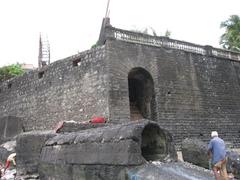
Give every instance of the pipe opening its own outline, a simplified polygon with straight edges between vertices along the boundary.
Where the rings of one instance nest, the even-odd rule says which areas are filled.
[[[141,149],[142,155],[147,161],[162,160],[167,156],[167,142],[165,133],[156,125],[152,124],[148,124],[144,129],[142,133],[142,140]]]

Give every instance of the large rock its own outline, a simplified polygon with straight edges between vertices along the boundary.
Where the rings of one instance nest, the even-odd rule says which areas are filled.
[[[135,166],[143,164],[147,161],[158,160],[169,160],[176,161],[176,152],[171,135],[165,130],[159,127],[158,123],[146,120],[142,120],[140,121],[130,122],[119,125],[111,125],[104,127],[94,128],[70,133],[60,134],[48,140],[42,150],[40,168],[39,167],[40,174],[40,178],[48,177],[48,179],[55,179],[61,177],[69,176],[68,179],[80,179],[86,177],[82,179],[111,179],[110,177],[114,177],[119,176],[124,168],[130,166]],[[89,170],[94,169],[100,173],[102,168],[106,170],[99,177],[91,175]],[[110,168],[112,173],[111,176],[109,174]]]
[[[33,132],[29,132],[21,134],[17,137],[17,145],[16,150],[17,156],[16,160],[17,166],[17,175],[20,176],[25,176],[23,175],[38,173],[38,169],[40,157],[40,155],[42,148],[47,140],[52,137],[56,135],[57,134],[50,131],[31,131]]]
[[[208,158],[207,153],[207,144],[204,142],[198,139],[193,139],[187,138],[183,140],[182,145],[182,152],[183,160],[205,168],[209,168]]]
[[[240,154],[238,152],[234,151],[228,151],[227,154],[228,158],[227,163],[227,171],[233,173],[236,178],[240,178]]]

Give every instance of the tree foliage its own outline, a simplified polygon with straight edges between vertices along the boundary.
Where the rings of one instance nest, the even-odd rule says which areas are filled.
[[[0,82],[6,81],[7,80],[16,76],[22,75],[24,72],[24,70],[22,69],[20,64],[12,64],[14,65],[5,66],[0,68]]]
[[[167,30],[166,31],[164,36],[169,37],[171,36],[171,31]]]
[[[226,49],[240,52],[240,17],[237,15],[231,15],[229,19],[221,23],[220,27],[223,28],[225,28],[225,32],[221,37],[220,41],[220,45],[222,45],[222,47]]]
[[[154,28],[153,28],[149,26],[150,27],[144,27],[146,28],[139,30],[141,29],[133,29],[132,31],[141,33],[155,36],[158,36]],[[166,31],[164,35],[164,36],[169,37],[171,36],[171,31],[167,30]]]

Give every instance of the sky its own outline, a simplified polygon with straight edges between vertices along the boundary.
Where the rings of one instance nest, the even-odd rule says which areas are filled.
[[[98,40],[102,19],[105,15],[107,3],[108,0],[0,0],[0,67],[3,66],[18,63],[32,64],[37,68],[39,41],[39,37],[40,33],[48,37],[51,51],[51,62],[62,59],[88,49]],[[224,29],[220,29],[220,23],[226,20],[233,14],[240,15],[240,0],[110,0],[110,13],[111,25],[118,28],[130,30],[136,29],[140,30],[146,27],[152,27],[159,36],[163,35],[168,29],[171,33],[170,38],[189,42],[201,45],[209,45],[219,48],[219,38],[224,33]]]

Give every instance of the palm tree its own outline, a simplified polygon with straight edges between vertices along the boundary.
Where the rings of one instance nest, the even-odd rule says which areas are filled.
[[[222,45],[222,47],[229,50],[238,51],[240,52],[240,17],[237,15],[231,15],[229,19],[221,23],[220,27],[223,28],[225,28],[225,32],[221,37],[220,41],[220,45]]]

